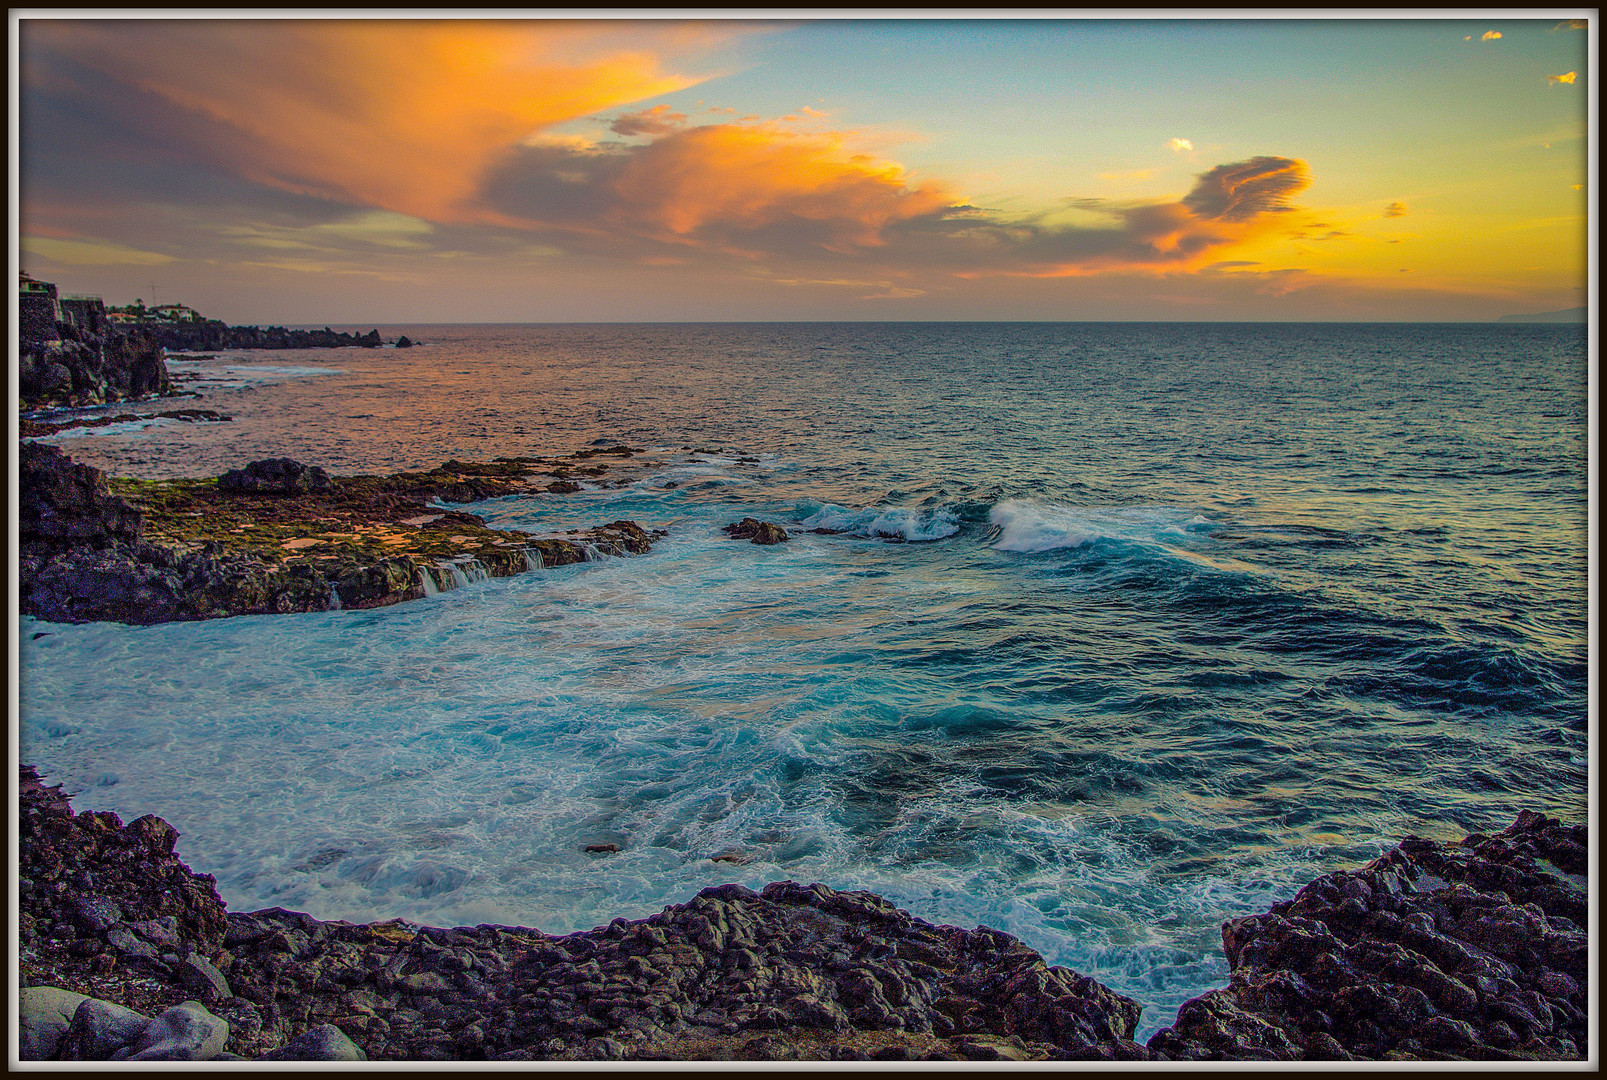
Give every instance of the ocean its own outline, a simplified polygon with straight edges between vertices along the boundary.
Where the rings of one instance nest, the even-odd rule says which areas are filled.
[[[346,474],[630,444],[635,480],[468,505],[495,527],[557,532],[626,518],[669,533],[651,552],[472,584],[391,608],[132,627],[21,622],[19,754],[88,808],[164,816],[182,833],[177,851],[236,911],[278,906],[356,922],[397,916],[432,925],[520,924],[557,934],[647,915],[715,883],[793,880],[875,891],[930,922],[998,928],[1145,1005],[1140,1039],[1172,1021],[1181,1002],[1227,980],[1219,924],[1289,897],[1314,875],[1363,863],[1411,833],[1444,840],[1502,828],[1526,807],[1577,822],[1587,816],[1587,353],[1584,327],[1539,325],[957,324],[394,325],[424,347],[221,354],[169,363],[228,423],[153,422],[65,432],[48,440],[114,475],[210,476],[260,458],[284,456]],[[726,538],[720,527],[748,515],[794,529],[789,542],[766,548]]]

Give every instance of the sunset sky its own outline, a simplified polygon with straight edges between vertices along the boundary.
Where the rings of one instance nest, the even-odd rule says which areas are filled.
[[[889,319],[1479,320],[1586,304],[1595,29],[1562,8],[1548,17],[1402,20],[1015,20],[743,21],[123,20],[21,19],[13,150],[20,268],[73,293],[186,304],[232,323],[371,325],[447,322]]]

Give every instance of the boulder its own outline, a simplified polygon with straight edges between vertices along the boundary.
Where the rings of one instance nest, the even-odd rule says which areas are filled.
[[[109,1061],[114,1054],[136,1042],[152,1021],[149,1017],[125,1007],[93,998],[87,998],[81,1002],[61,1043],[58,1058],[67,1061]]]
[[[259,1056],[256,1060],[265,1061],[367,1061],[367,1054],[334,1024],[324,1024],[310,1029],[282,1047]]]
[[[252,462],[243,469],[226,471],[218,480],[218,490],[230,494],[290,496],[329,489],[332,484],[326,470],[316,466],[305,466],[289,458],[278,458]]]
[[[412,347],[415,343],[405,335],[403,335],[398,338],[395,348],[407,348]]]
[[[70,1026],[75,1013],[86,996],[56,987],[37,986],[22,988],[19,998],[19,1059],[26,1061],[55,1060],[60,1045]]]
[[[723,527],[723,531],[734,539],[746,539],[755,544],[770,545],[786,541],[788,537],[784,528],[772,522],[764,522],[747,516],[740,521]]]
[[[180,964],[177,972],[181,984],[187,989],[195,992],[201,1002],[211,1004],[233,996],[224,975],[204,956],[192,955]]]
[[[154,1018],[129,1048],[114,1055],[112,1059],[138,1061],[205,1061],[222,1052],[229,1036],[229,1023],[207,1011],[198,1001],[187,1001],[168,1009]]]

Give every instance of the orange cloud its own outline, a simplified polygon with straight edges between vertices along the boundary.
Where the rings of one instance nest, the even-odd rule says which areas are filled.
[[[1501,39],[1503,35],[1498,31],[1486,31],[1481,37],[1480,41],[1489,41]]]
[[[838,132],[798,132],[773,124],[733,123],[674,128],[645,144],[557,142],[531,144],[487,185],[486,203],[508,219],[564,231],[576,248],[628,251],[645,240],[665,247],[755,258],[853,258],[870,266],[938,269],[965,276],[1000,274],[1067,276],[1126,269],[1163,272],[1186,271],[1216,260],[1223,249],[1288,228],[1291,200],[1311,183],[1304,161],[1268,156],[1216,167],[1203,174],[1182,201],[1120,203],[1074,199],[1071,204],[1108,220],[1106,225],[1049,223],[1045,218],[1011,218],[966,204],[944,183],[914,180],[899,165],[855,152],[851,135]]]
[[[1398,200],[1387,205],[1382,213],[1385,218],[1392,218],[1404,216],[1409,212],[1407,206]]]
[[[1570,71],[1561,75],[1547,75],[1548,85],[1566,84],[1573,85],[1577,77],[1577,71]]]
[[[604,52],[597,42],[607,29],[555,22],[337,21],[291,22],[246,20],[221,22],[175,20],[146,23],[45,22],[29,24],[30,46],[48,46],[163,109],[150,122],[150,137],[171,146],[178,142],[213,165],[267,186],[447,222],[484,220],[474,201],[483,173],[525,137],[563,121],[692,85],[698,78],[664,71],[652,51]],[[685,39],[685,26],[666,36]]]
[[[722,240],[775,227],[810,227],[821,233],[822,247],[837,251],[883,245],[882,231],[890,224],[932,214],[950,205],[954,196],[937,184],[910,185],[901,167],[849,152],[840,134],[803,135],[768,126],[725,124],[696,127],[666,135],[632,157],[612,186],[620,201],[613,216],[658,238],[681,241]]]

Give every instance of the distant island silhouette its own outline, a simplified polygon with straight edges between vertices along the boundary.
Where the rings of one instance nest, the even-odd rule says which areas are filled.
[[[1504,315],[1495,321],[1505,323],[1553,323],[1586,322],[1588,318],[1588,309],[1584,306],[1549,312]]]

